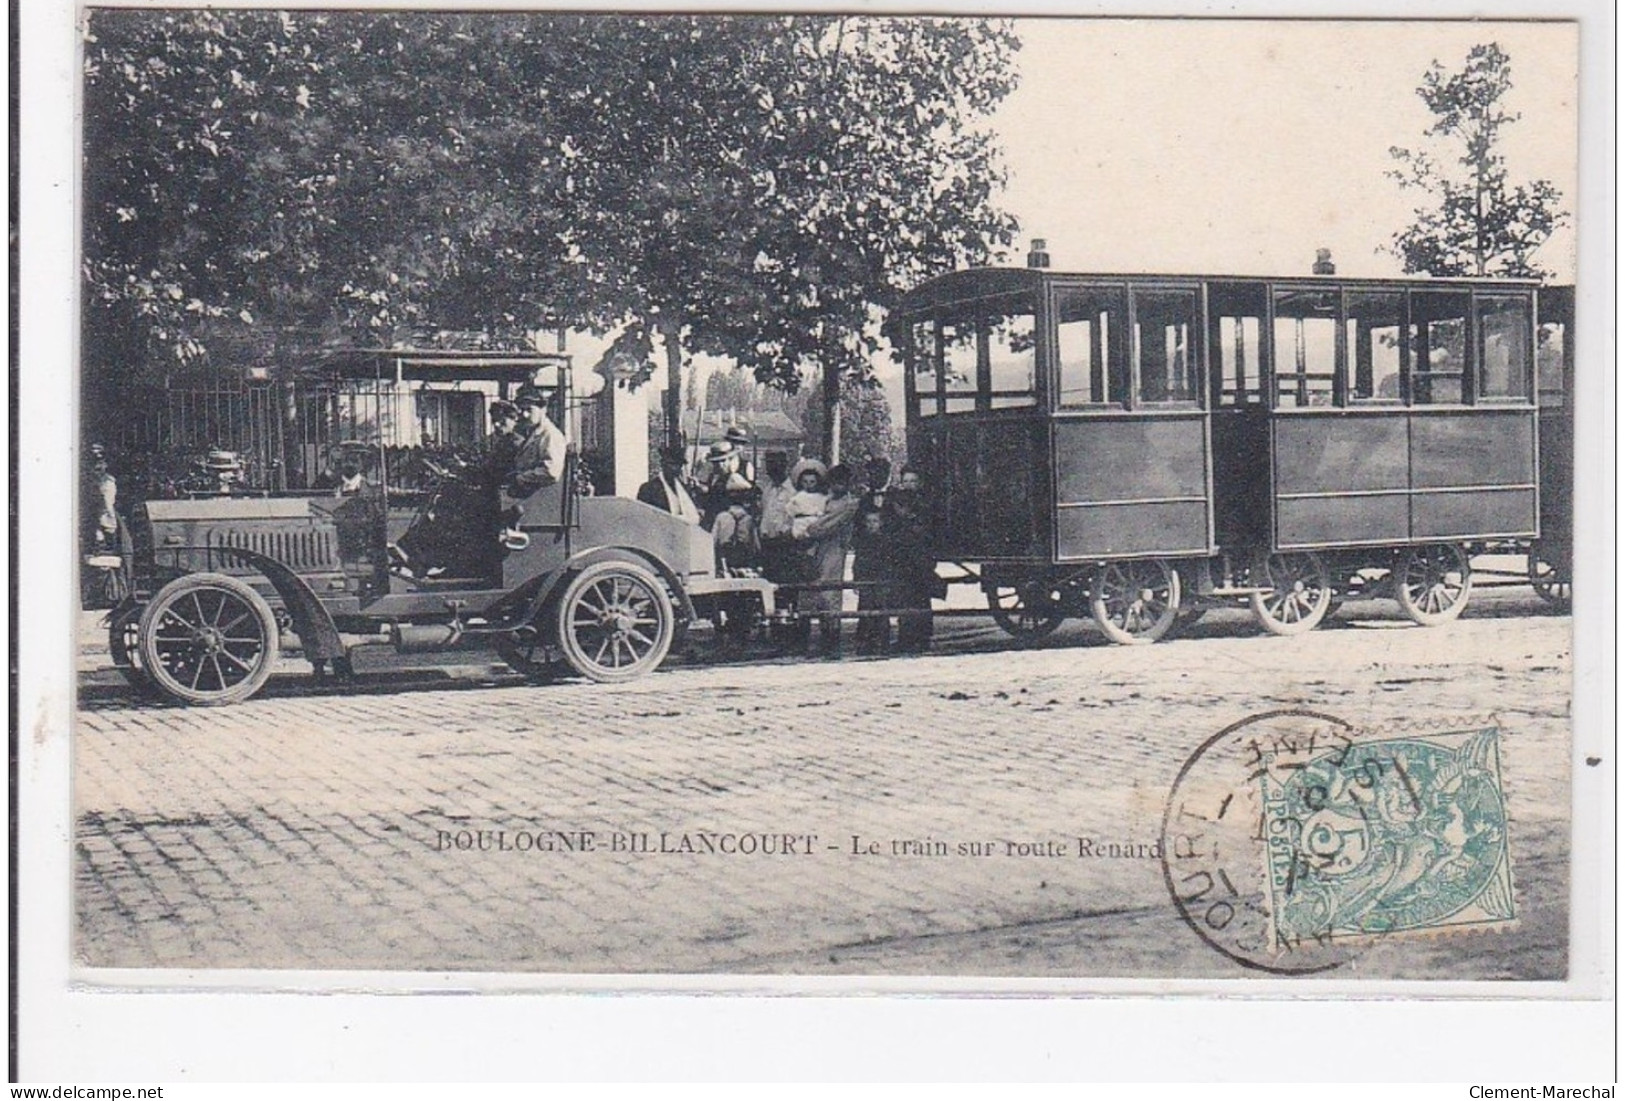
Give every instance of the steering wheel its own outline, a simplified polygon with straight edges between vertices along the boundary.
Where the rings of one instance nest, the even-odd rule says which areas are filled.
[[[430,474],[438,481],[452,481],[459,477],[461,471],[455,471],[427,457],[422,457],[420,461]]]

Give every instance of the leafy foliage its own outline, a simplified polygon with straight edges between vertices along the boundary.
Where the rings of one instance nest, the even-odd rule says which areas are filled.
[[[903,457],[902,441],[894,428],[890,404],[882,387],[872,379],[847,374],[838,380],[840,417],[839,460],[849,465],[860,464],[870,458],[885,458],[896,466],[900,465]],[[823,393],[824,379],[808,390],[800,406],[799,417],[805,428],[810,453],[827,457],[832,454],[828,443],[834,435],[827,421],[832,406]]]
[[[1495,43],[1473,46],[1460,72],[1448,72],[1435,60],[1416,92],[1436,118],[1427,133],[1450,151],[1463,171],[1449,169],[1429,152],[1395,148],[1390,151],[1399,166],[1389,174],[1403,187],[1431,196],[1436,205],[1416,209],[1414,223],[1394,236],[1392,248],[1408,272],[1425,272],[1436,276],[1493,275],[1536,277],[1548,274],[1533,261],[1534,254],[1567,218],[1560,206],[1562,196],[1549,180],[1537,180],[1524,184],[1511,184],[1499,144],[1502,130],[1519,119],[1502,104],[1513,83],[1510,58]]]
[[[248,340],[274,366],[293,361],[313,342],[388,343],[405,330],[472,330],[515,343],[542,329],[626,327],[619,351],[650,368],[657,333],[675,360],[699,350],[733,357],[765,381],[793,390],[805,365],[862,374],[879,345],[874,318],[902,289],[926,275],[986,259],[1013,239],[1015,224],[993,204],[1005,176],[994,140],[979,124],[1012,87],[1013,32],[998,20],[838,17],[96,10],[89,15],[85,59],[85,247],[87,369],[126,373],[142,361],[185,363]]]

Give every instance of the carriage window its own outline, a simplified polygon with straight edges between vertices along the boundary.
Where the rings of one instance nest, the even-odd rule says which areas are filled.
[[[1345,340],[1349,364],[1348,395],[1352,402],[1401,400],[1401,375],[1402,299],[1398,293],[1353,293],[1347,296],[1347,312],[1345,320]]]
[[[978,377],[978,356],[979,336],[976,324],[963,322],[942,324],[943,371],[941,376],[946,397],[945,411],[949,413],[974,411]]]
[[[1568,338],[1567,326],[1560,322],[1544,322],[1538,327],[1536,354],[1539,405],[1546,407],[1563,407],[1566,403],[1565,366],[1566,342]]]
[[[1413,295],[1410,343],[1413,368],[1412,397],[1416,404],[1460,404],[1464,399],[1463,383],[1467,365],[1469,295],[1455,293],[1417,292]]]
[[[1337,360],[1338,294],[1332,291],[1278,291],[1275,297],[1274,356],[1277,407],[1303,407],[1332,405],[1334,395]]]
[[[1528,354],[1529,328],[1528,301],[1513,297],[1486,297],[1478,300],[1480,343],[1479,371],[1476,398],[1481,399],[1523,399],[1529,394],[1529,369]]]
[[[1260,284],[1213,283],[1209,285],[1209,340],[1214,353],[1211,358],[1217,369],[1217,386],[1213,401],[1221,408],[1263,404],[1264,320],[1266,312],[1265,288]]]
[[[1029,407],[1037,405],[1036,378],[1036,328],[1034,315],[1029,312],[994,319],[990,328],[989,357],[990,407],[995,409]]]
[[[936,415],[938,411],[937,398],[938,385],[936,364],[937,358],[937,332],[935,324],[930,322],[917,322],[910,328],[911,344],[911,371],[918,414],[923,417]]]
[[[1225,406],[1256,404],[1262,401],[1261,342],[1262,323],[1261,318],[1220,316],[1218,320],[1218,334],[1221,387],[1219,403]]]
[[[1196,401],[1195,351],[1192,345],[1192,335],[1196,327],[1196,294],[1191,291],[1135,291],[1135,317],[1133,337],[1134,356],[1138,369],[1139,401],[1145,403],[1175,403]]]
[[[1057,332],[1061,407],[1074,407],[1105,404],[1127,405],[1127,365],[1122,353],[1121,342],[1126,312],[1123,293],[1118,289],[1080,288],[1062,288],[1057,297]]]

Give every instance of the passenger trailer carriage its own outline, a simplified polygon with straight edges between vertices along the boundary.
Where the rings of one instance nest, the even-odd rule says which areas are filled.
[[[1540,448],[1535,385],[1537,283],[1511,280],[1280,278],[1071,274],[1032,269],[976,269],[939,277],[910,292],[898,309],[910,369],[905,372],[909,450],[932,496],[939,560],[971,564],[1001,625],[1018,636],[1048,633],[1066,617],[1088,615],[1108,638],[1124,643],[1153,642],[1214,605],[1246,604],[1267,631],[1288,636],[1312,629],[1346,596],[1390,595],[1419,624],[1434,625],[1459,616],[1472,591],[1471,556],[1486,545],[1540,540]]]

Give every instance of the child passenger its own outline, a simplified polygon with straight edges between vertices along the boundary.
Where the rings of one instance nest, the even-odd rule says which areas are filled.
[[[803,544],[811,538],[810,530],[814,522],[824,514],[829,497],[824,491],[824,482],[827,472],[823,464],[817,460],[805,459],[798,463],[792,473],[792,480],[798,491],[791,497],[788,507],[792,539]]]

